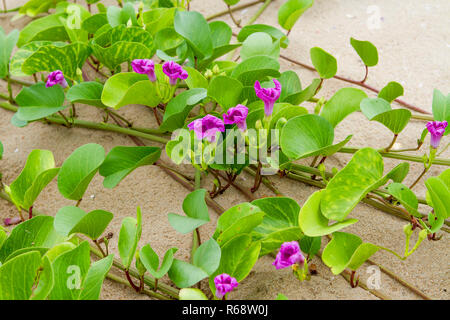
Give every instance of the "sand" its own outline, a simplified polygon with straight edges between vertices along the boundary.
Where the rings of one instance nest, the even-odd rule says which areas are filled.
[[[310,64],[309,49],[317,45],[331,53],[338,59],[338,74],[356,79],[363,78],[364,72],[363,65],[349,43],[350,37],[373,42],[379,49],[380,63],[370,71],[367,83],[379,89],[394,79],[405,87],[404,99],[431,112],[432,91],[435,87],[447,94],[450,82],[450,40],[448,31],[450,27],[450,2],[445,0],[427,1],[377,1],[374,9],[372,0],[318,1],[302,17],[290,33],[290,45],[282,54]],[[118,231],[123,218],[135,214],[137,206],[141,206],[143,214],[143,230],[140,247],[149,242],[160,255],[173,246],[180,248],[175,258],[188,260],[191,240],[191,235],[179,235],[168,223],[167,213],[182,213],[182,202],[188,191],[157,167],[147,166],[135,170],[113,190],[104,189],[101,176],[94,177],[80,206],[85,210],[102,209],[113,212],[115,216],[107,231],[115,232],[110,248],[117,254]],[[5,148],[4,158],[0,162],[4,182],[8,184],[21,172],[30,151],[37,148],[52,150],[58,166],[78,147],[90,142],[102,144],[107,151],[118,145],[134,145],[130,138],[118,134],[34,123],[20,130],[9,123],[13,113],[0,109],[0,138]],[[343,277],[334,274],[317,258],[313,259],[319,273],[309,281],[301,282],[295,280],[289,270],[274,271],[271,257],[264,257],[258,261],[249,277],[242,282],[237,290],[230,295],[230,299],[274,299],[279,292],[291,299],[378,299],[361,288],[352,289]],[[431,297],[437,299],[448,299],[449,275],[448,234],[444,232],[441,241],[424,241],[418,250],[404,262],[385,252],[377,252],[371,259],[390,269]],[[363,240],[401,252],[404,248],[403,221],[360,203],[349,216],[360,219],[358,223],[344,230],[361,236]],[[355,113],[344,120],[336,129],[336,141],[352,133],[351,146],[369,146],[379,148],[386,146],[391,140],[391,133],[380,124],[370,123],[363,115]],[[34,207],[53,216],[62,206],[75,204],[59,195],[55,179],[42,193]],[[298,182],[272,177],[273,181],[281,191],[302,205],[316,189]],[[421,298],[382,272],[380,292],[394,299],[416,299]],[[126,106],[119,112],[139,126],[156,127],[151,110],[142,106]],[[147,299],[122,285],[106,280],[101,299]],[[398,139],[399,147],[413,146],[425,125],[424,121],[411,121]],[[208,15],[227,8],[221,0],[193,0],[192,8]],[[241,194],[232,188],[215,200],[226,208],[247,200]],[[283,1],[275,0],[256,22],[277,26],[277,11]],[[281,60],[281,69],[297,71],[305,88],[317,74]],[[334,79],[326,81],[319,95],[329,99],[338,89],[350,85]],[[101,121],[101,112],[94,108],[80,105],[77,109],[81,119]],[[327,167],[342,167],[350,160],[350,155],[338,154],[327,159]],[[11,23],[8,16],[0,16],[0,25],[8,31],[14,28],[22,28],[27,18]],[[15,207],[0,200],[0,219],[16,215]],[[214,211],[210,210],[211,222],[200,229],[204,239],[213,232],[217,217]],[[258,5],[236,13],[236,17],[245,23],[258,9]],[[421,171],[421,164],[412,164],[406,183],[411,183]],[[252,184],[252,178],[244,173],[237,181],[249,188]],[[440,174],[445,167],[433,166],[424,178]],[[363,282],[368,276],[366,263],[357,271]],[[274,195],[264,186],[256,193],[257,197]],[[425,187],[422,182],[414,189],[421,197],[425,195]],[[385,170],[392,168],[397,162],[385,158]],[[26,1],[6,1],[10,9]],[[368,28],[367,20],[379,22],[379,28]],[[209,189],[211,180],[205,180],[202,186]],[[6,92],[4,82],[0,82],[1,92]],[[220,18],[231,23],[229,16]],[[448,151],[441,156],[450,157]],[[412,238],[417,239],[417,231]]]

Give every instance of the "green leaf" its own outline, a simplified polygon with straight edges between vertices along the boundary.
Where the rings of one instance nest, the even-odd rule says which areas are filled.
[[[200,88],[202,88],[207,89],[209,84],[208,81],[200,72],[193,68],[189,67],[184,67],[184,69],[188,72],[189,76],[188,77],[185,81],[189,89]]]
[[[248,275],[258,259],[261,246],[260,242],[252,242],[252,237],[248,234],[240,234],[228,241],[221,249],[222,253],[219,266],[214,274],[209,277],[209,282],[212,293],[216,292],[214,281],[214,277],[222,273],[226,273],[235,278],[239,282],[245,279]]]
[[[93,263],[89,269],[85,279],[82,286],[82,290],[78,299],[81,300],[98,300],[100,296],[101,291],[103,282],[113,263],[114,254],[111,254],[106,257]]]
[[[314,1],[312,0],[288,0],[281,6],[278,12],[278,22],[283,28],[290,31],[297,21],[305,11],[313,5]]]
[[[5,78],[8,74],[9,63],[11,56],[11,54],[18,40],[19,34],[19,30],[12,30],[7,36],[2,27],[0,27],[0,79]]]
[[[243,88],[243,86],[240,81],[230,77],[221,75],[215,77],[212,79],[208,88],[208,96],[215,100],[216,102],[226,110],[230,108],[234,107],[241,101],[239,101]]]
[[[38,251],[32,251],[18,256],[12,259],[0,266],[0,300],[25,300],[29,299],[32,293],[32,289],[38,269],[41,263],[41,257]]]
[[[337,62],[335,58],[330,54],[321,48],[315,47],[310,49],[310,54],[312,63],[322,79],[327,79],[331,78],[335,76],[337,72]]]
[[[46,251],[44,257],[48,258],[52,263],[58,256],[59,256],[65,252],[69,251],[75,248],[76,248],[76,246],[73,242],[65,241],[60,243],[59,243]]]
[[[0,140],[0,160],[1,160],[3,156],[4,148],[2,143]]]
[[[261,224],[256,227],[253,232],[253,238],[261,241],[261,249],[260,254],[261,256],[269,253],[279,248],[283,242],[297,240],[301,238],[302,234],[301,230],[298,226],[298,218],[300,207],[295,200],[285,197],[269,197],[253,201],[252,204],[260,208],[265,214]]]
[[[376,121],[381,123],[385,126],[395,134],[399,134],[407,125],[411,117],[411,111],[404,109],[391,109],[390,103],[381,98],[367,98],[362,100],[360,105],[362,113],[371,121]]]
[[[212,238],[202,244],[195,252],[193,260],[193,264],[176,259],[174,259],[171,267],[168,272],[170,278],[178,288],[186,288],[191,286],[214,273],[218,267],[221,260],[221,250],[218,244]]]
[[[378,97],[383,99],[389,102],[390,103],[400,96],[402,96],[404,92],[404,90],[402,86],[397,82],[393,81],[391,82],[390,82],[379,92]]]
[[[24,61],[22,68],[23,72],[28,75],[34,74],[38,72],[46,71],[51,72],[57,70],[61,70],[65,76],[71,79],[78,79],[78,70],[80,70],[91,53],[92,52],[90,48],[87,44],[80,42],[76,42],[63,46],[47,45],[41,47]]]
[[[357,151],[349,163],[330,180],[323,193],[320,207],[323,215],[329,219],[333,220],[342,221],[350,212],[370,191],[374,190],[383,185],[387,182],[388,177],[382,177],[384,166],[382,157],[377,151],[371,148],[364,148]]]
[[[434,89],[433,94],[432,111],[434,119],[434,120],[439,121],[446,121],[450,124],[450,93],[446,96],[440,91],[438,89]],[[448,135],[450,131],[450,126],[447,126],[446,130],[444,135]]]
[[[97,30],[101,28],[103,26],[108,23],[107,15],[104,13],[99,13],[91,16],[83,20],[82,24],[82,28],[87,31],[91,34],[95,34]]]
[[[41,150],[37,149],[30,152],[30,153],[27,159],[26,165],[18,177],[14,180],[10,186],[10,194],[13,201],[17,206],[28,210],[33,204],[40,193],[57,174],[60,168],[55,168],[54,158],[52,152],[47,150]]]
[[[49,41],[65,41],[70,40],[63,23],[60,19],[65,18],[66,14],[53,14],[34,20],[29,23],[21,30],[17,44],[18,47],[21,47],[26,44],[32,41],[46,40]]]
[[[344,119],[350,114],[356,111],[360,110],[360,104],[363,99],[367,98],[367,94],[363,91],[359,89],[355,88],[342,88],[335,93],[325,104],[323,107],[320,115],[327,120],[334,128]]]
[[[64,0],[29,0],[28,2],[21,7],[20,6],[19,13],[21,15],[26,15],[30,17],[34,17],[41,13],[45,13],[49,11],[50,10],[48,9],[55,8],[57,4]]]
[[[0,249],[0,261],[4,262],[6,258],[7,258],[16,251],[21,249],[33,247],[34,248],[50,248],[62,240],[61,236],[53,229],[53,222],[54,218],[50,216],[36,216],[31,219],[24,221],[13,229],[9,237],[5,241]]]
[[[256,80],[264,81],[269,79],[267,77],[273,77],[278,78],[280,75],[279,71],[280,65],[278,61],[270,57],[266,56],[254,56],[238,64],[233,71],[231,76],[241,81],[244,86],[253,86]]]
[[[391,170],[387,175],[388,179],[392,179],[393,182],[401,183],[406,177],[409,171],[410,166],[409,163],[405,162],[401,163]]]
[[[165,52],[169,54],[175,54],[176,52],[176,48],[180,46],[185,40],[172,28],[166,28],[157,32],[155,36],[155,46],[156,48]]]
[[[282,48],[287,48],[288,44],[289,44],[289,40],[285,34],[280,30],[272,26],[264,24],[254,24],[252,25],[248,25],[243,27],[239,33],[237,38],[239,42],[244,42],[248,36],[254,33],[259,32],[264,32],[270,35],[273,39],[274,40],[279,40]]]
[[[205,200],[206,189],[198,189],[188,194],[183,202],[183,210],[187,216],[182,216],[177,214],[171,213],[168,214],[169,223],[174,229],[183,234],[189,233],[210,221],[208,209]]]
[[[209,23],[210,30],[214,48],[220,47],[226,45],[228,45],[231,39],[232,35],[232,30],[230,26],[226,23],[223,21],[214,21]]]
[[[280,54],[280,46],[279,42],[272,43],[272,38],[269,34],[262,32],[257,32],[248,36],[242,45],[240,53],[242,60],[246,60],[252,57],[257,56],[268,56],[274,59],[278,59]]]
[[[292,71],[284,71],[278,79],[282,87],[281,95],[280,96],[279,101],[284,101],[287,97],[291,95],[302,91],[301,83],[299,78],[296,72]]]
[[[70,88],[67,92],[66,98],[72,103],[77,103],[95,106],[98,107],[103,108],[107,107],[102,103],[101,99],[103,88],[103,84],[95,81],[91,81],[89,82],[82,82],[75,85]]]
[[[165,28],[173,27],[175,12],[178,10],[175,8],[155,8],[155,9],[144,12],[142,16],[145,25],[145,29],[149,32],[154,35],[159,31]]]
[[[340,232],[333,233],[332,239],[325,248],[322,254],[322,259],[325,264],[330,267],[332,272],[336,275],[341,273],[347,267],[354,271],[358,269],[372,255],[379,250],[379,247],[369,243],[363,243],[361,239],[357,236],[352,234]]]
[[[195,288],[184,288],[180,290],[179,295],[180,300],[208,300],[208,299],[204,293],[199,289]]]
[[[329,234],[346,227],[357,222],[357,219],[349,219],[329,225],[329,219],[324,216],[321,211],[320,206],[324,194],[324,190],[319,190],[312,194],[307,200],[303,206],[300,211],[298,220],[300,228],[306,236],[313,237],[323,236]]]
[[[174,20],[174,27],[177,33],[181,35],[186,40],[196,56],[200,59],[205,59],[212,55],[213,51],[213,41],[211,35],[211,31],[207,21],[199,12],[189,11],[177,11]]]
[[[78,148],[66,159],[61,167],[58,177],[58,188],[60,192],[65,198],[73,200],[81,200],[92,179],[105,159],[105,153],[104,148],[100,145],[91,143],[82,146]]]
[[[55,281],[53,289],[49,296],[49,300],[78,300],[79,297],[82,291],[82,284],[88,272],[90,265],[90,247],[88,241],[83,241],[79,246],[58,256],[53,263],[53,267],[55,276]]]
[[[280,143],[283,153],[291,159],[299,159],[317,155],[328,156],[336,152],[350,140],[351,136],[349,136],[344,140],[338,144],[332,145],[334,138],[334,130],[330,123],[320,116],[313,114],[308,114],[295,117],[289,120],[284,126],[281,133]],[[299,141],[303,142],[300,144],[297,142]]]
[[[265,213],[258,207],[249,203],[241,203],[225,211],[218,219],[216,230],[213,236],[222,247],[227,241],[240,234],[250,234],[263,220]]]
[[[50,259],[45,256],[42,258],[43,262],[37,277],[39,279],[37,287],[33,291],[32,296],[29,298],[32,300],[45,300],[50,293],[53,288],[55,279],[54,281],[55,276],[53,272],[53,268]]]
[[[95,240],[99,238],[105,230],[113,218],[113,214],[103,210],[95,210],[87,213],[80,208],[73,206],[67,206],[60,208],[55,217],[54,227],[57,232],[64,236],[69,236],[75,233],[80,233],[89,237],[90,239]]]
[[[409,213],[417,217],[422,218],[421,214],[417,211],[418,209],[418,200],[414,192],[404,185],[400,183],[393,183],[388,185],[386,189],[388,193],[401,203]]]
[[[161,154],[161,149],[157,147],[136,147],[116,146],[108,154],[99,169],[99,173],[105,178],[103,184],[106,188],[111,189],[118,185],[126,176],[139,167],[155,163],[159,158]]]
[[[118,245],[120,257],[124,266],[127,271],[130,267],[136,252],[137,245],[141,237],[142,229],[142,216],[140,206],[137,209],[137,220],[131,217],[127,217],[122,220],[122,225],[120,231]]]
[[[195,88],[183,92],[179,94],[175,97],[167,104],[166,109],[164,113],[163,121],[160,127],[160,131],[174,131],[179,128],[183,127],[186,119],[193,107],[201,101],[206,98],[207,94],[207,90],[203,88]]]
[[[157,92],[156,85],[150,81],[146,75],[134,73],[120,73],[111,77],[106,81],[101,98],[103,104],[113,108],[118,109],[126,105],[137,104],[141,104],[151,107],[155,107],[162,101]]]
[[[167,249],[160,267],[159,262],[159,258],[155,251],[151,248],[150,243],[142,247],[139,253],[140,260],[150,274],[157,279],[162,278],[169,270],[172,265],[174,259],[173,255],[177,252],[178,248],[170,248],[168,251]]]
[[[284,294],[278,293],[278,294],[275,300],[288,300],[288,299]]]
[[[316,237],[313,237],[303,236],[300,241],[300,248],[302,252],[307,254],[311,256],[313,256],[318,253],[321,247],[321,238],[320,236]]]
[[[438,219],[443,220],[447,219],[450,215],[450,189],[443,179],[439,177],[429,177],[425,182],[428,192],[435,214]]]
[[[126,3],[123,8],[119,8],[114,6],[109,6],[107,10],[107,19],[110,25],[114,27],[121,25],[128,25],[129,22],[131,22],[133,26],[138,26],[135,10],[132,4]]]
[[[65,100],[63,88],[59,85],[51,86],[53,87],[46,88],[44,83],[40,82],[29,87],[23,87],[22,89],[15,99],[19,107],[17,114],[18,120],[25,121],[32,121],[44,118],[64,109],[67,107],[63,105]]]
[[[358,54],[363,62],[366,66],[371,67],[377,65],[378,61],[378,53],[377,49],[371,42],[367,41],[363,41],[357,40],[353,38],[350,38],[350,42],[352,46]]]
[[[270,123],[270,128],[276,129],[277,128],[277,124],[280,119],[283,119],[287,121],[291,119],[292,118],[303,115],[308,114],[308,112],[306,108],[299,106],[295,106],[288,103],[277,103],[274,105],[274,109]]]

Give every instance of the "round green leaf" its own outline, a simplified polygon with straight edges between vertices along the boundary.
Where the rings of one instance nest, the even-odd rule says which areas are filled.
[[[403,95],[404,91],[403,87],[397,82],[394,81],[390,82],[379,92],[378,97],[383,99],[389,102],[390,103],[398,97]]]
[[[370,120],[379,122],[386,126],[390,130],[395,134],[399,134],[407,125],[411,117],[411,111],[404,109],[391,109],[390,103],[381,98],[367,98],[362,100],[360,105],[362,113]]]
[[[262,32],[257,32],[248,36],[242,45],[240,53],[242,60],[246,60],[254,56],[268,56],[273,58],[278,59],[280,52],[280,47],[279,42],[273,43],[272,38],[269,34]]]
[[[310,49],[310,54],[312,63],[322,79],[327,79],[331,78],[335,76],[337,71],[337,62],[335,58],[330,54],[321,48],[315,47]]]
[[[314,1],[312,0],[288,0],[281,6],[278,12],[278,22],[283,28],[290,31],[297,21],[304,12],[313,5]]]
[[[264,24],[251,24],[253,25],[248,25],[243,27],[239,33],[237,39],[241,42],[245,41],[246,38],[250,35],[256,32],[264,32],[270,35],[273,39],[274,40],[280,40],[280,44],[282,48],[287,48],[288,44],[289,44],[289,40],[284,33],[280,30],[272,26]]]
[[[67,99],[72,103],[79,103],[98,107],[103,108],[107,107],[102,103],[101,98],[103,89],[103,85],[98,82],[93,81],[89,82],[82,82],[71,87],[67,92]]]
[[[371,42],[367,41],[363,41],[357,40],[353,38],[350,38],[350,42],[352,46],[358,54],[363,62],[366,66],[371,67],[377,65],[378,61],[378,53],[377,49]]]

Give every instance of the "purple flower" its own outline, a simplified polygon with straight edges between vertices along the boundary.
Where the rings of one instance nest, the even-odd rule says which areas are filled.
[[[274,85],[275,83],[275,88],[262,88],[259,81],[256,81],[254,86],[257,97],[264,101],[265,108],[264,106],[265,111],[265,115],[268,117],[272,114],[273,110],[274,104],[279,97],[280,97],[281,91],[281,86],[280,82],[276,79],[273,79]]]
[[[232,290],[238,286],[238,283],[236,279],[225,273],[219,275],[214,278],[214,283],[216,288],[216,292],[215,295],[220,299],[224,297],[227,293],[232,291]]]
[[[148,75],[150,81],[154,82],[157,80],[156,77],[154,70],[154,63],[152,60],[148,59],[136,59],[132,61],[132,67],[133,71],[140,74],[144,74]]]
[[[428,122],[426,126],[431,135],[431,146],[435,149],[439,148],[440,141],[443,135],[448,124],[447,121],[441,121],[443,122],[437,121],[430,122],[432,121]]]
[[[225,130],[224,124],[221,119],[211,115],[207,115],[201,119],[197,119],[190,123],[188,125],[189,130],[194,130],[197,137],[200,140],[206,137],[209,142],[215,142],[216,132],[224,132]]]
[[[48,76],[46,86],[47,88],[51,87],[57,84],[59,84],[64,88],[66,88],[68,86],[67,82],[64,77],[63,72],[59,70],[58,70],[51,72]]]
[[[296,264],[303,265],[305,258],[300,250],[299,245],[297,241],[293,241],[291,242],[286,242],[282,244],[279,252],[277,255],[275,260],[272,264],[278,269],[282,269],[290,266]]]
[[[239,129],[244,132],[247,129],[246,120],[248,113],[248,108],[243,105],[239,104],[235,107],[231,108],[226,112],[228,113],[223,114],[224,123],[227,124],[236,124]]]
[[[172,85],[176,85],[177,84],[177,80],[178,78],[182,80],[183,80],[187,79],[188,75],[187,71],[186,71],[177,63],[173,61],[169,61],[164,63],[163,68],[163,72],[169,77],[171,86]]]

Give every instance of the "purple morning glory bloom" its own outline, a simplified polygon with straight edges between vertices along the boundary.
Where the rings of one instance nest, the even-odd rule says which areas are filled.
[[[277,255],[275,260],[272,264],[278,269],[282,269],[290,266],[296,264],[302,265],[305,259],[300,249],[297,241],[293,241],[291,242],[286,242],[282,244],[279,252]]]
[[[177,63],[173,61],[169,61],[164,63],[163,68],[163,72],[169,77],[171,86],[172,85],[176,85],[177,83],[177,79],[179,79],[183,80],[187,79],[188,75],[187,71],[186,71]]]
[[[274,104],[279,97],[280,97],[281,91],[281,86],[280,82],[276,79],[273,79],[274,85],[275,83],[275,88],[262,88],[259,81],[256,81],[254,86],[257,97],[264,101],[265,108],[264,106],[265,111],[265,115],[268,117],[272,114],[273,110]]]
[[[224,132],[225,128],[224,124],[221,119],[211,115],[207,115],[201,119],[197,119],[190,123],[188,125],[189,130],[194,130],[196,135],[199,140],[206,138],[210,142],[215,142],[216,132]]]
[[[51,87],[57,84],[59,84],[64,88],[66,88],[68,86],[67,82],[64,77],[63,72],[59,70],[58,70],[51,72],[48,76],[46,86],[47,88]]]
[[[431,135],[431,142],[430,140],[431,146],[435,149],[439,148],[440,141],[443,135],[448,124],[447,121],[441,121],[443,122],[437,121],[430,122],[432,121],[428,122],[426,126]]]
[[[236,279],[225,273],[219,275],[214,278],[214,283],[216,288],[216,292],[215,295],[220,299],[224,297],[227,293],[232,291],[232,290],[238,286],[238,283]]]
[[[132,67],[133,71],[140,74],[144,74],[148,75],[150,81],[154,82],[157,80],[154,69],[154,63],[152,60],[148,59],[136,59],[132,61]]]
[[[248,113],[248,108],[243,105],[239,104],[235,107],[231,108],[226,112],[228,113],[223,114],[224,123],[227,124],[236,124],[239,129],[244,132],[247,129],[246,120]]]

